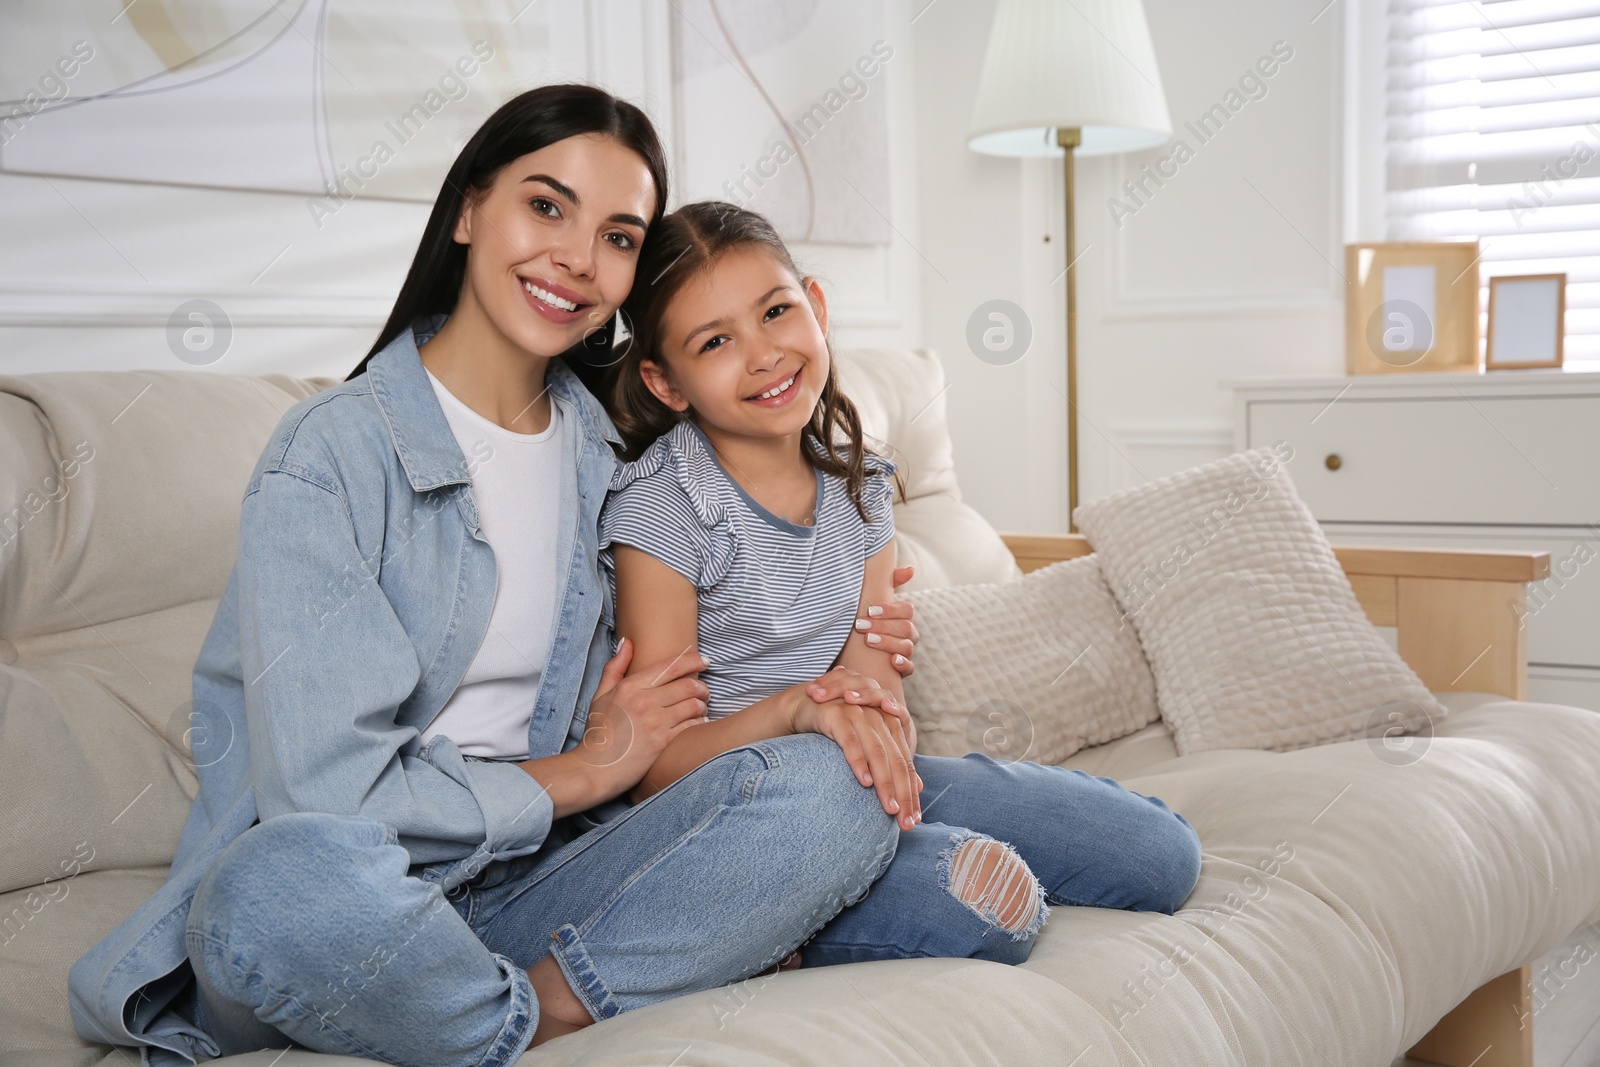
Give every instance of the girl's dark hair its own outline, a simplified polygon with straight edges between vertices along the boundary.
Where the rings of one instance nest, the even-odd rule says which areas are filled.
[[[497,109],[466,143],[447,173],[392,311],[373,346],[346,380],[363,373],[369,360],[421,317],[454,311],[465,275],[468,248],[452,238],[467,196],[488,190],[505,164],[564,139],[586,133],[610,136],[643,158],[655,185],[656,201],[650,229],[662,216],[668,196],[667,160],[652,123],[641,109],[594,86],[556,83],[519,93]],[[613,337],[610,321],[563,356],[593,393],[599,395]]]
[[[625,443],[624,458],[636,459],[651,443],[690,415],[670,409],[651,393],[642,376],[639,363],[647,359],[665,368],[661,350],[662,322],[672,299],[689,282],[731,249],[754,247],[765,250],[798,279],[803,277],[779,234],[765,217],[727,202],[705,201],[684,205],[652,226],[641,251],[632,290],[623,307],[623,320],[633,336],[611,371],[606,395],[612,419]],[[862,497],[865,475],[863,434],[857,409],[839,387],[831,343],[828,373],[817,405],[802,432],[802,452],[815,468],[845,478],[849,495],[864,521],[868,519]],[[904,489],[897,472],[896,481],[903,499]]]

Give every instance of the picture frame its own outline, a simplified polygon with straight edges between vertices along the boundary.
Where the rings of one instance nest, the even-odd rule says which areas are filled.
[[[1486,366],[1488,370],[1539,369],[1562,368],[1564,358],[1566,272],[1543,274],[1498,276],[1489,279],[1489,291]]]
[[[1480,367],[1479,283],[1477,266],[1481,256],[1479,241],[1353,243],[1346,246],[1346,369],[1351,375],[1445,371],[1478,373]]]

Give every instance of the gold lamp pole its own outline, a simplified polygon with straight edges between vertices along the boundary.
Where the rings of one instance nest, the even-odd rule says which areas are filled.
[[[1077,317],[1074,262],[1075,250],[1074,149],[1081,144],[1081,130],[1077,128],[1057,128],[1057,145],[1063,149],[1063,180],[1065,200],[1064,223],[1064,260],[1066,319],[1066,418],[1068,485],[1068,533],[1078,532],[1073,517],[1079,501],[1077,410],[1077,356],[1076,335]]]
[[[1069,533],[1077,530],[1071,514],[1079,504],[1075,202],[1075,157],[1138,151],[1161,146],[1171,137],[1172,125],[1141,0],[997,0],[969,123],[967,147],[986,155],[1038,157],[1061,153],[1063,160],[1066,309],[1067,491]]]

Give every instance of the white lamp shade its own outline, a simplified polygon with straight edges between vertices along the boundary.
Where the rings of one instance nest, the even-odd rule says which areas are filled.
[[[1055,129],[1076,127],[1082,130],[1078,155],[1109,154],[1162,146],[1171,136],[1172,126],[1141,0],[998,0],[969,127],[968,147],[981,153],[1011,156],[1060,155]]]

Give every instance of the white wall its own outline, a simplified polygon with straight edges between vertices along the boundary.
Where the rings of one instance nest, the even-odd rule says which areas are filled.
[[[1219,380],[1247,374],[1342,372],[1342,242],[1341,181],[1342,15],[1337,5],[1312,22],[1316,8],[1247,0],[1221,5],[1144,0],[1176,135],[1187,139],[1194,155],[1132,215],[1115,224],[1106,203],[1123,182],[1172,150],[1079,160],[1077,168],[1080,496],[1084,501],[1232,451],[1230,396]],[[966,498],[1003,530],[1063,531],[1067,528],[1064,448],[1064,284],[1055,280],[1062,268],[1060,163],[982,158],[965,149],[964,136],[993,2],[936,3],[917,19],[919,192],[925,253],[950,280],[923,271],[925,341],[939,350],[955,387],[948,393],[958,462]],[[965,343],[966,320],[977,305],[996,296],[1014,301],[1028,314],[1035,332],[1029,354],[1012,366],[991,366],[975,358]],[[1294,54],[1265,82],[1265,96],[1245,103],[1215,138],[1203,144],[1183,126],[1215,103],[1280,39]]]
[[[1225,453],[1231,448],[1230,400],[1219,379],[1257,373],[1337,373],[1342,366],[1339,263],[1341,242],[1341,8],[1288,10],[1267,0],[1196,6],[1170,0],[1145,0],[1173,122],[1196,152],[1146,204],[1116,227],[1106,203],[1123,179],[1166,153],[1081,159],[1078,168],[1081,496],[1085,500]],[[882,252],[798,247],[800,259],[836,283],[841,345],[924,344],[939,350],[951,383],[946,395],[965,496],[1001,529],[1066,530],[1060,165],[977,156],[965,147],[965,132],[993,0],[889,0],[885,31],[896,56],[883,68],[890,112],[894,243]],[[343,376],[365,351],[390,307],[426,215],[427,205],[356,200],[318,230],[302,197],[0,174],[0,372],[141,367],[184,369],[168,347],[166,321],[173,308],[193,297],[212,297],[228,311],[236,332],[218,372]],[[984,364],[966,346],[967,320],[980,302],[1004,298],[1024,307],[1035,332],[1029,354],[1009,367]],[[1295,53],[1211,142],[1200,146],[1183,127],[1222,96],[1279,39]],[[638,80],[654,118],[669,126],[672,104],[660,99],[659,58],[668,42],[648,26],[618,46],[642,56],[639,74],[627,58],[597,50],[602,81]],[[582,4],[601,25],[596,40],[619,40],[616,7]],[[663,2],[634,0],[654,27],[665,25]]]

